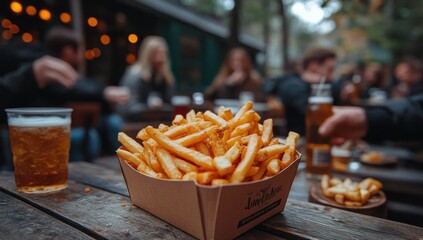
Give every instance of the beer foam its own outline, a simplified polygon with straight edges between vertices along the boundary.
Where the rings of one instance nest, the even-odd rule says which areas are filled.
[[[332,103],[333,101],[332,97],[328,96],[313,96],[309,98],[309,103]]]
[[[9,118],[8,121],[8,126],[25,127],[47,127],[58,126],[69,125],[71,121],[72,120],[64,118],[52,116],[50,117],[25,117]]]

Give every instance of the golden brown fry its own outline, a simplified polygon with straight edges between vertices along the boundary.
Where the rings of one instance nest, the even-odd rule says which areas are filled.
[[[236,142],[241,143],[241,136],[237,136],[232,138],[231,138],[227,141],[227,145],[229,148],[233,146]]]
[[[146,164],[143,162],[141,162],[140,165],[138,165],[137,169],[138,171],[150,176],[157,178],[164,176],[160,173],[159,174],[157,173],[153,170]]]
[[[197,132],[175,140],[177,143],[185,147],[190,147],[196,144],[201,142],[206,139],[208,135],[207,134],[212,130],[216,128],[216,126],[213,126],[206,129],[202,130],[201,130]]]
[[[164,134],[150,126],[149,125],[146,129],[149,136],[155,140],[156,142],[169,151],[182,158],[192,162],[197,165],[202,167],[208,170],[214,170],[214,167],[212,163],[212,158],[201,153],[182,146],[174,141],[170,139]]]
[[[220,106],[218,111],[217,114],[219,117],[223,118],[225,107],[224,106]]]
[[[345,206],[350,207],[361,207],[362,205],[362,203],[360,202],[349,201],[345,201],[344,204]]]
[[[371,195],[371,194],[368,190],[360,189],[360,191],[361,203],[364,204],[367,202]]]
[[[336,186],[340,184],[342,184],[342,182],[339,178],[335,177],[333,179],[332,177],[329,181],[330,186]]]
[[[198,151],[203,154],[207,156],[212,156],[212,154],[208,147],[207,146],[204,142],[200,142],[195,145],[195,146]]]
[[[224,119],[218,116],[212,112],[208,110],[202,115],[204,115],[204,119],[210,121],[215,124],[220,125],[226,125],[227,123]]]
[[[211,183],[213,179],[219,178],[219,175],[214,171],[208,171],[206,172],[198,173],[197,176],[197,182],[200,184],[206,185]]]
[[[123,159],[124,160],[129,163],[136,168],[137,166],[141,164],[142,161],[134,155],[131,152],[120,149],[119,148],[116,152],[119,158]]]
[[[246,177],[251,177],[257,174],[259,170],[259,167],[255,166],[251,166],[246,175]]]
[[[203,121],[204,117],[202,112],[197,112],[196,115],[197,120],[198,119],[202,119]]]
[[[191,173],[187,173],[183,176],[182,180],[190,180],[197,181],[197,173],[195,172],[189,172]]]
[[[219,174],[219,175],[223,176],[230,173],[234,171],[235,167],[234,169],[233,163],[239,156],[241,153],[241,149],[242,151],[241,145],[237,142],[222,156],[215,157],[213,160],[213,163]]]
[[[321,185],[322,189],[328,189],[330,187],[329,182],[329,177],[330,179],[329,175],[325,174],[322,177],[321,181]]]
[[[346,199],[357,202],[361,202],[361,198],[360,193],[359,191],[346,191],[344,194]]]
[[[143,152],[143,147],[136,141],[124,133],[123,132],[119,132],[118,135],[118,141],[124,146],[131,152],[134,153],[138,153],[142,154]]]
[[[373,195],[377,194],[380,190],[378,186],[374,184],[371,184],[368,190],[370,191],[371,195]]]
[[[175,157],[173,157],[174,162],[177,168],[182,171],[186,173],[193,172],[198,172],[198,167],[194,166],[196,165],[191,164],[188,162],[179,158]]]
[[[224,109],[223,116],[221,117],[227,121],[231,120],[233,117],[233,115],[231,109]]]
[[[272,159],[269,163],[267,167],[267,171],[273,174],[273,175],[277,174],[280,170],[280,160],[276,159]]]
[[[182,174],[181,173],[178,169],[175,163],[174,163],[172,155],[166,150],[163,148],[156,148],[156,152],[155,150],[158,159],[165,173],[172,179],[180,179],[182,178]]]
[[[143,129],[139,131],[136,137],[137,138],[143,141],[145,141],[149,139],[149,135],[146,133],[145,129]]]
[[[158,127],[158,130],[162,131],[160,132],[165,132],[169,130],[170,128],[170,127],[164,124],[160,124]]]
[[[227,149],[226,150],[226,145],[224,141],[223,140],[223,136],[220,136],[218,135],[219,133],[216,128],[216,130],[209,131],[208,138],[209,136],[209,145],[215,157],[217,156],[221,156],[225,154]]]
[[[253,126],[252,125],[251,123],[244,123],[246,124],[242,124],[236,127],[231,133],[230,137],[233,138],[237,136],[243,136],[243,135],[248,133],[249,129]]]
[[[335,194],[334,199],[335,197],[335,201],[339,204],[343,205],[344,204],[345,198],[343,194]]]
[[[277,138],[273,138],[275,139],[272,139],[268,145],[271,146],[271,145],[275,145],[280,144],[279,140]]]
[[[159,161],[156,156],[152,150],[149,145],[146,145],[145,149],[146,153],[148,156],[149,161],[147,163],[155,172],[160,173],[164,173],[164,171]]]
[[[286,151],[289,147],[290,146],[279,144],[278,145],[274,145],[266,147],[259,149],[256,156],[256,160],[259,161],[263,161],[267,159],[272,156],[280,154]]]
[[[172,122],[173,125],[181,125],[187,123],[187,121],[182,115],[178,114],[174,117],[174,118]]]
[[[190,110],[186,115],[186,119],[188,123],[190,122],[194,122],[196,118],[196,114],[195,114],[194,110]]]
[[[233,173],[230,181],[233,183],[239,183],[243,181],[250,167],[251,167],[259,147],[259,138],[257,134],[253,134],[251,137],[246,150],[245,155],[244,153],[240,162]]]
[[[266,119],[263,123],[263,127],[261,139],[262,139],[263,146],[268,146],[273,137],[273,120],[271,119]]]
[[[211,183],[211,186],[218,186],[222,185],[229,184],[229,181],[225,179],[213,179]]]
[[[253,177],[252,175],[252,180],[256,181],[262,179],[264,175],[267,170],[268,163],[274,158],[271,158],[267,160],[260,163],[259,166],[259,170]]]
[[[286,140],[286,145],[290,146],[289,147],[285,152],[282,159],[282,168],[285,168],[291,164],[295,159],[295,154],[297,143],[299,139],[300,136],[297,133],[290,131]]]

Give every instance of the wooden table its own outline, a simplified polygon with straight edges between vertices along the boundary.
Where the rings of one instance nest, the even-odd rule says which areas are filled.
[[[75,162],[70,164],[69,188],[58,192],[45,194],[20,194],[16,189],[12,172],[0,172],[0,239],[9,239],[103,239],[192,239],[191,236],[159,219],[145,211],[132,205],[121,173],[116,167],[117,160],[97,164],[82,162]],[[284,212],[276,215],[239,237],[239,239],[350,239],[419,239],[423,238],[423,228],[382,219],[348,212],[332,208],[300,201],[290,198]],[[290,194],[296,196],[295,184]]]

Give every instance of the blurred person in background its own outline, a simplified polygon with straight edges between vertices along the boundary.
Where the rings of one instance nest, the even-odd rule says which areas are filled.
[[[14,107],[20,107],[35,106],[39,100],[44,88],[48,85],[55,82],[66,88],[69,88],[73,87],[77,80],[78,76],[77,72],[66,62],[56,58],[48,56],[44,56],[31,63],[24,64],[16,70],[0,76],[0,125],[6,125],[7,119],[4,109]],[[13,165],[9,145],[9,139],[8,132],[4,129],[0,129],[0,169],[4,168],[11,169]]]
[[[356,139],[363,138],[376,141],[385,140],[423,140],[423,127],[421,127],[423,122],[423,94],[419,94],[408,98],[392,100],[383,104],[384,105],[363,108],[359,107],[334,107],[334,114],[325,121],[318,130],[322,136],[331,137],[334,144],[341,144],[348,139]]]
[[[414,58],[409,57],[404,60],[397,65],[394,70],[394,77],[393,81],[395,81],[391,87],[390,93],[392,98],[402,98],[419,94],[423,92],[423,88],[422,73],[423,67],[421,61]]]
[[[361,71],[356,70],[347,76],[341,87],[339,99],[341,105],[359,105],[365,103],[374,104],[378,104],[386,100],[388,96],[386,80],[387,80],[386,73],[384,66],[378,63],[370,63]]]
[[[156,97],[160,97],[163,103],[170,104],[174,91],[174,77],[170,69],[170,65],[171,65],[168,53],[168,47],[165,40],[161,37],[157,36],[148,36],[143,41],[140,46],[138,53],[138,58],[136,62],[127,68],[120,82],[120,85],[129,88],[131,93],[131,97],[129,103],[122,107],[120,111],[125,115],[137,114],[148,102],[149,96],[156,95]]]
[[[58,84],[53,83],[46,86],[44,94],[45,99],[51,104],[61,102],[62,105],[68,102],[96,102],[101,104],[102,108],[102,112],[99,123],[97,127],[103,141],[103,149],[109,153],[113,152],[120,146],[116,138],[118,132],[122,130],[123,122],[121,117],[113,112],[113,106],[125,104],[129,99],[129,91],[125,88],[114,86],[107,86],[101,82],[79,75],[78,80],[72,88],[67,89]],[[80,45],[81,41],[80,37],[72,30],[64,27],[53,27],[47,34],[45,38],[45,46],[51,55],[61,59],[71,65],[74,69],[78,69],[83,60],[82,50]]]
[[[228,53],[220,70],[210,86],[205,90],[205,97],[207,100],[224,99],[239,99],[242,92],[249,92],[253,94],[254,99],[250,99],[259,102],[265,101],[263,94],[263,82],[261,77],[258,72],[254,70],[251,59],[246,50],[242,48],[234,48]]]
[[[326,48],[316,47],[309,50],[304,54],[302,62],[302,71],[298,74],[292,74],[288,76],[282,81],[280,81],[278,88],[278,95],[282,101],[285,107],[287,124],[286,125],[286,130],[295,131],[301,135],[305,135],[305,116],[309,97],[311,93],[311,84],[317,84],[323,79],[327,82],[331,82],[333,78],[333,73],[335,68],[336,52]]]

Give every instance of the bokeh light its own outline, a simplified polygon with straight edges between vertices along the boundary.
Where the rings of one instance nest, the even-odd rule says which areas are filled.
[[[2,35],[3,39],[8,40],[10,40],[11,39],[13,35],[12,34],[9,30],[4,30],[2,33]]]
[[[23,8],[22,4],[18,2],[14,1],[10,3],[10,8],[13,12],[18,14],[22,12]]]
[[[93,48],[92,51],[94,55],[94,57],[100,57],[101,55],[101,50],[98,48]]]
[[[1,24],[3,28],[10,28],[10,27],[12,24],[10,20],[5,18],[5,19],[2,20]]]
[[[134,54],[130,53],[126,55],[126,60],[128,64],[133,64],[136,60],[136,56]]]
[[[11,26],[10,24],[10,31],[12,34],[16,34],[19,33],[20,29],[16,24],[12,24]]]
[[[64,12],[60,14],[60,20],[64,23],[70,23],[72,19],[70,14],[65,12]]]
[[[100,40],[103,45],[108,45],[110,42],[110,38],[107,34],[103,34],[102,36],[101,34]]]
[[[89,20],[87,21],[89,26],[94,27],[96,27],[98,25],[98,21],[95,17],[91,17],[87,19]]]
[[[28,43],[32,42],[33,41],[33,37],[32,34],[31,34],[27,32],[26,32],[24,33],[23,33],[22,37],[22,41]]]
[[[85,58],[88,60],[92,60],[95,56],[94,52],[91,50],[86,50],[84,56],[85,54]]]
[[[138,36],[135,34],[129,34],[128,37],[128,41],[131,43],[136,43],[138,40]]]
[[[49,10],[45,9],[41,9],[39,12],[39,16],[42,20],[47,21],[49,21],[51,18],[51,12]]]
[[[36,15],[37,11],[37,10],[34,6],[30,5],[26,7],[26,13],[31,16],[32,16]]]

